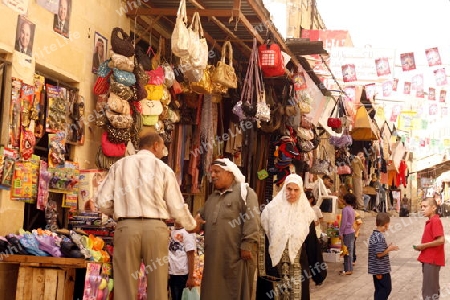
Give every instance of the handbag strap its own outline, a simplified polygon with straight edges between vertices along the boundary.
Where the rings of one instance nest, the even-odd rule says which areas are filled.
[[[226,63],[226,59],[225,61],[226,55],[226,49],[228,49],[228,60],[229,60],[228,64],[231,66],[233,66],[233,51],[232,46],[230,41],[225,41],[222,47],[221,54],[221,61],[224,63]]]
[[[255,71],[257,72],[257,44],[256,38],[254,38],[253,43],[253,48],[250,56],[249,63],[246,74],[244,82],[241,93],[241,99],[242,103],[246,102],[251,104],[253,96],[255,87],[256,87],[258,93],[258,87],[260,91],[261,82],[258,82],[258,78],[255,77]],[[253,83],[255,79],[255,84]]]
[[[181,18],[184,23],[187,24],[188,22],[188,20],[186,10],[186,0],[181,0],[180,3],[177,13],[177,18]]]
[[[189,27],[190,28],[191,28],[193,32],[195,32],[199,34],[200,38],[203,38],[204,34],[204,32],[201,24],[199,12],[194,12],[191,23]]]

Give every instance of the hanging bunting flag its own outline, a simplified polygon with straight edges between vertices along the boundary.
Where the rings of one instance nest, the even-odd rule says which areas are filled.
[[[406,94],[410,94],[411,88],[411,82],[405,82],[404,85],[404,89],[403,93]]]
[[[446,102],[446,90],[441,90],[440,93],[439,101],[442,102]]]
[[[375,60],[376,70],[378,77],[387,75],[391,74],[390,68],[389,66],[389,62],[387,57],[382,57],[384,58],[379,58]]]
[[[433,71],[435,76],[436,84],[438,86],[442,86],[447,84],[447,82],[445,68],[441,68]]]
[[[448,107],[446,106],[442,106],[441,109],[441,116],[448,116]]]
[[[365,85],[365,89],[367,98],[371,100],[372,100],[375,95],[376,91],[376,88],[375,83],[373,83]]]
[[[395,105],[392,107],[392,111],[390,119],[391,122],[396,122],[397,118],[401,111],[401,106],[399,105]]]
[[[433,103],[429,105],[429,115],[432,116],[437,115],[438,108],[436,103]]]
[[[343,81],[346,82],[352,82],[357,80],[356,75],[355,65],[353,64],[346,64],[348,65],[343,65],[341,66],[343,77]]]
[[[419,98],[424,98],[425,94],[423,89],[419,89],[421,90],[417,90],[416,93],[416,97]]]
[[[436,100],[435,93],[435,88],[429,87],[428,98],[428,100],[432,100],[432,101]]]
[[[299,72],[301,73],[297,73],[293,76],[294,88],[295,91],[303,90],[307,88],[306,84],[306,80],[304,75],[303,72]]]
[[[432,66],[441,65],[441,58],[437,47],[433,47],[435,48],[426,49],[425,52],[428,63],[430,67]]]
[[[414,76],[413,76],[411,84],[411,90],[423,90],[423,74],[418,74]]]
[[[412,52],[408,53],[404,53],[400,54],[400,56],[402,68],[403,71],[415,70],[416,68],[414,56],[414,53]]]
[[[394,78],[393,80],[392,89],[393,91],[397,91],[398,84],[399,80],[398,78]]]
[[[383,96],[386,97],[391,95],[393,90],[393,85],[392,81],[387,81],[383,83],[382,88],[383,92]]]

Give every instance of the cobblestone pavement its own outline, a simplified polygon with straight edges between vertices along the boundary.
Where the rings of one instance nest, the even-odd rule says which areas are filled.
[[[426,218],[414,216],[408,217],[391,217],[390,229],[386,233],[386,242],[398,245],[400,249],[389,254],[392,269],[391,274],[393,289],[389,299],[395,300],[399,299],[404,300],[422,299],[421,294],[422,278],[421,265],[417,260],[418,252],[413,249],[412,245],[420,243]],[[367,256],[368,254],[367,241],[375,226],[375,217],[366,215],[363,220],[364,223],[356,243],[356,249],[357,259],[353,274],[346,276],[341,276],[337,273],[343,269],[342,262],[336,263],[328,263],[328,276],[322,286],[315,287],[311,280],[311,300],[356,299],[373,299],[373,294],[374,290],[372,278],[367,271]],[[442,218],[446,240],[445,250],[446,252],[446,267],[442,268],[440,272],[441,299],[450,299],[450,270],[449,266],[450,250],[450,218]]]

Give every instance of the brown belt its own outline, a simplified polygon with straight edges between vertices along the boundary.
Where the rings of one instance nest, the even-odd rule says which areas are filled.
[[[163,221],[165,222],[166,220],[162,218],[143,217],[120,217],[119,216],[118,221],[129,220],[156,220]]]

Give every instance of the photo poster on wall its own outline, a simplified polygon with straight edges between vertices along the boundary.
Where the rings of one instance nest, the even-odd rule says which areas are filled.
[[[69,28],[71,11],[72,5],[72,1],[70,0],[59,0],[57,13],[54,14],[53,25],[53,30],[57,33],[67,38],[69,38]]]
[[[93,169],[87,169],[83,170],[80,170],[80,179],[78,195],[78,210],[85,211],[98,211],[96,204],[96,200],[98,193],[98,188],[101,183],[105,178],[107,174],[107,170]]]
[[[36,0],[36,3],[40,6],[47,10],[53,14],[58,14],[59,0]]]
[[[94,46],[93,44],[94,49],[93,54],[92,69],[92,73],[96,74],[98,69],[99,65],[105,61],[107,57],[108,41],[106,37],[97,32],[95,32],[94,37]]]
[[[4,0],[2,1],[4,5],[22,15],[26,15],[28,12],[28,4],[29,0]]]

